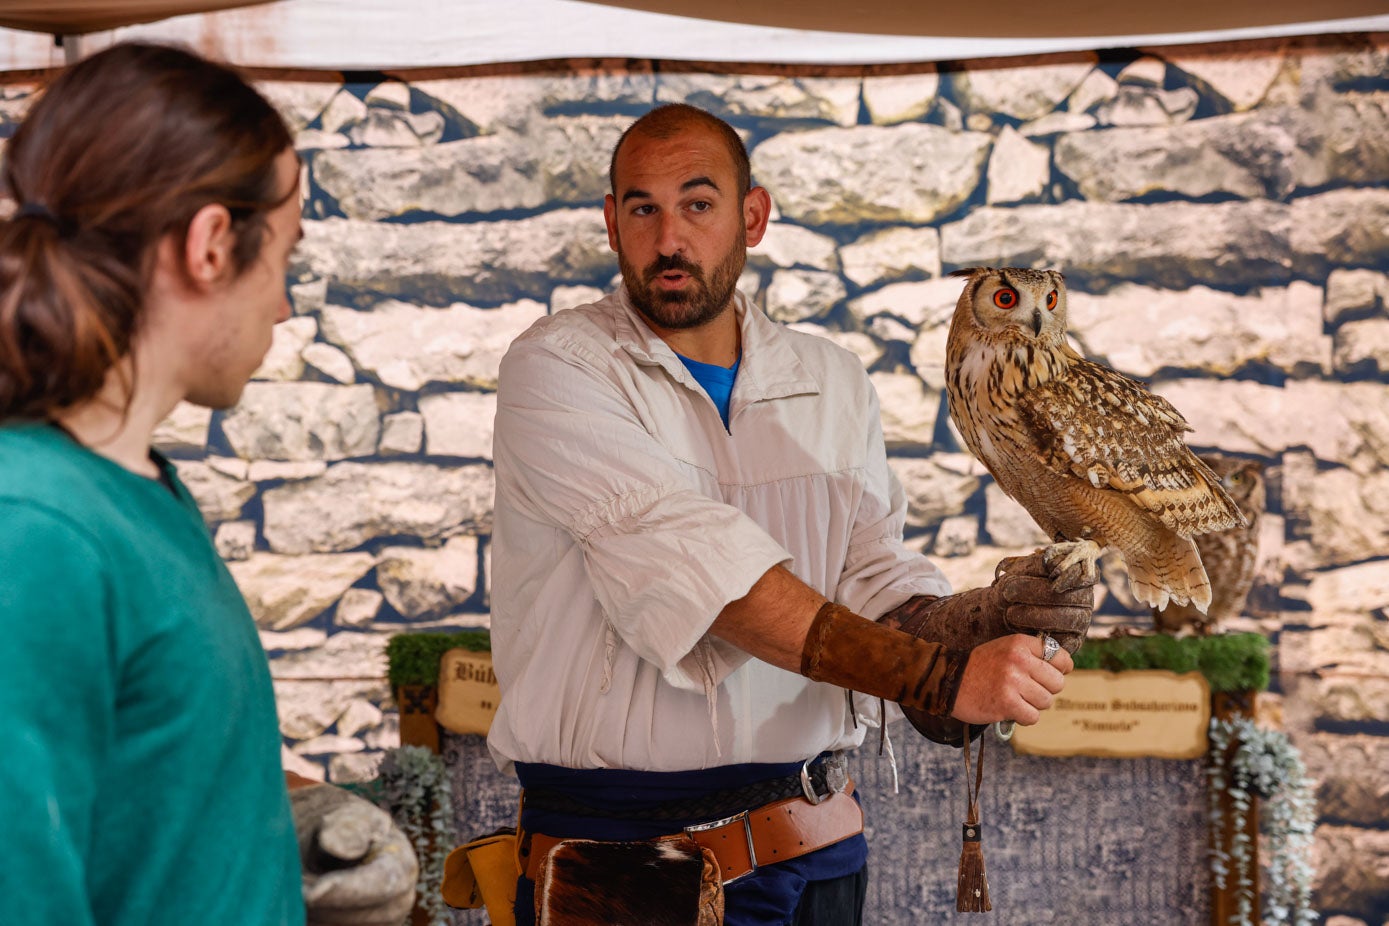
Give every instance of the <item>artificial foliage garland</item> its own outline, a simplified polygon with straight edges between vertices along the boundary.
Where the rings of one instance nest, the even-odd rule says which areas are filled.
[[[1220,796],[1228,794],[1236,821],[1245,817],[1256,797],[1263,802],[1259,829],[1266,848],[1266,906],[1262,925],[1310,926],[1319,917],[1311,908],[1312,867],[1309,859],[1316,819],[1315,801],[1300,753],[1284,732],[1259,728],[1249,718],[1237,717],[1226,720],[1212,719],[1209,732],[1210,744],[1207,766],[1210,821],[1212,835],[1211,868],[1217,886],[1224,889],[1234,875],[1237,905],[1227,926],[1254,926],[1252,919],[1254,900],[1251,839],[1242,826],[1231,826],[1230,844],[1226,845]]]
[[[430,926],[447,926],[451,921],[442,893],[444,862],[453,845],[453,811],[450,785],[446,768],[441,757],[424,747],[406,745],[388,750],[384,756],[369,796],[391,815],[413,846],[419,863],[419,879],[417,883],[417,903],[427,913]]]

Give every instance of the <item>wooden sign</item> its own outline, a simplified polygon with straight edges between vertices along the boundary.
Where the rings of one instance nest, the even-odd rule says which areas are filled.
[[[1096,670],[1077,670],[1067,677],[1065,687],[1035,726],[1017,726],[1011,741],[1017,753],[1048,756],[1149,757],[1188,759],[1199,757],[1207,751],[1211,701],[1208,681],[1198,671],[1179,675],[1166,670],[1136,670],[1116,673]]]
[[[456,733],[486,735],[501,699],[490,652],[477,652],[460,648],[446,650],[441,658],[435,719],[444,728]]]

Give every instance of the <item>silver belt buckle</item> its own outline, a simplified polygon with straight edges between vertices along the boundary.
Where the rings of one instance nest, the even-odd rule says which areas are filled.
[[[844,792],[847,788],[849,779],[846,760],[841,752],[835,751],[824,759],[822,764],[825,772],[825,782],[830,794]],[[803,795],[812,805],[817,805],[825,799],[816,793],[810,778],[809,767],[816,759],[810,759],[803,763],[800,773],[800,778]]]
[[[800,781],[804,798],[813,805],[818,805],[822,799],[816,792],[810,778],[809,771],[809,766],[815,760],[811,759],[807,759],[803,764],[800,771]]]
[[[722,883],[727,884],[735,882],[757,871],[759,867],[752,835],[749,816],[750,811],[745,810],[737,814],[707,823],[682,827],[687,834],[712,830],[741,820],[743,827],[748,852],[750,867],[748,871],[743,874],[731,879],[724,879]]]

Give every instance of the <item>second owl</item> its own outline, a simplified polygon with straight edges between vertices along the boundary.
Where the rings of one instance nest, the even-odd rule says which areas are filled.
[[[1106,544],[1117,548],[1125,560],[1135,598],[1158,609],[1170,603],[1190,604],[1204,612],[1211,602],[1211,588],[1192,535],[1243,525],[1244,518],[1210,469],[1187,448],[1183,435],[1191,429],[1175,407],[1140,384],[1080,355],[1066,342],[1067,294],[1060,272],[1020,268],[971,268],[954,274],[968,277],[949,330],[946,367],[949,411],[970,449],[1005,492],[1019,502],[1053,541],[1083,542],[1077,554],[1094,558]]]

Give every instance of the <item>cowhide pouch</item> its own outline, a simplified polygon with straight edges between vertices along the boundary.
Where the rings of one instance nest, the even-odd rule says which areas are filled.
[[[636,842],[606,842],[568,839],[557,844],[542,862],[536,885],[536,913],[539,926],[719,926],[723,923],[724,900],[718,865],[713,855],[688,837]]]

